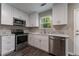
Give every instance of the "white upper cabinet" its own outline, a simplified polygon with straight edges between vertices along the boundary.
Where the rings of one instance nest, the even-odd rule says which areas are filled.
[[[15,8],[13,10],[13,17],[23,20],[25,20],[26,22],[27,18],[28,15],[27,14]]]
[[[53,19],[53,25],[66,25],[67,23],[67,4],[66,3],[62,3],[60,4],[59,2],[58,4],[54,4],[52,9]]]
[[[18,10],[15,8],[13,8],[13,17],[18,18],[20,19],[20,15],[19,10]]]
[[[39,27],[39,22],[38,18],[39,20],[38,15],[39,17],[38,13],[35,12],[35,13],[30,14],[29,16],[28,25],[27,23],[28,27]]]
[[[17,9],[12,6],[8,5],[10,4],[3,4],[5,3],[1,4],[1,24],[8,25],[13,25],[13,17],[18,18],[18,19],[27,21],[28,19],[28,14],[25,13]],[[27,22],[26,23],[27,25]]]
[[[26,17],[26,27],[29,27],[30,26],[29,21],[29,16],[28,15],[24,17]]]
[[[13,25],[13,8],[10,6],[6,4],[1,4],[1,24],[8,25]]]

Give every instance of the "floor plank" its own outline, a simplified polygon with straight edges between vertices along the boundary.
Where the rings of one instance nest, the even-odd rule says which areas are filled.
[[[7,55],[8,56],[52,56],[48,54],[50,53],[48,53],[43,51],[34,47],[28,46],[30,47],[27,47],[18,51],[13,52]]]

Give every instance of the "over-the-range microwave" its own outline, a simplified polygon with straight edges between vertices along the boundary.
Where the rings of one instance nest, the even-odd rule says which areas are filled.
[[[25,26],[26,22],[26,21],[16,18],[13,18],[13,25],[16,26]]]

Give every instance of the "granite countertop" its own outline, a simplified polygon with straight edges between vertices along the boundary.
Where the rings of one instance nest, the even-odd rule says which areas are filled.
[[[58,34],[60,33],[56,34],[54,33],[50,34],[46,34],[36,33],[31,33],[29,34],[41,35],[48,35],[53,36],[64,37],[69,37],[69,35],[65,34]]]
[[[50,34],[48,35],[53,36],[64,37],[69,37],[69,35],[65,34]]]
[[[0,36],[11,36],[16,34],[0,34]]]

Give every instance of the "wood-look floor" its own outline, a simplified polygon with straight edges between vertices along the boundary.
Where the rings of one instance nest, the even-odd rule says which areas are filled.
[[[13,52],[7,55],[8,56],[52,56],[48,54],[50,53],[48,53],[43,51],[34,47],[28,46],[30,47],[27,47],[18,51]]]

